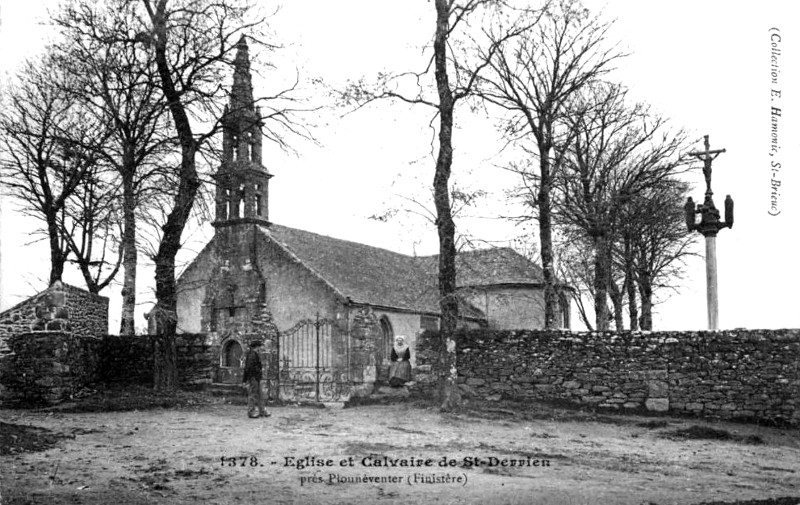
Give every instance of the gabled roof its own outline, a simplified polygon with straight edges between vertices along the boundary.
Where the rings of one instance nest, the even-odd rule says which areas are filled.
[[[291,253],[301,262],[338,291],[356,303],[397,308],[439,314],[438,293],[435,275],[431,275],[425,268],[425,262],[421,259],[358,243],[334,238],[288,227],[273,224],[266,228],[260,228],[263,232]],[[464,315],[468,317],[483,317],[471,306]]]
[[[522,255],[510,248],[493,248],[487,249],[459,252],[456,261],[458,276],[457,282],[459,287],[464,286],[480,286],[502,284],[533,284],[540,285],[545,282],[541,268]]]
[[[263,236],[275,243],[329,286],[333,291],[354,303],[434,314],[439,314],[437,279],[438,256],[414,257],[375,247],[274,224],[258,227]],[[543,282],[542,269],[508,247],[460,252],[457,257],[457,287],[471,287],[504,284],[524,284],[539,287]],[[483,312],[462,299],[461,308],[462,317],[484,319]],[[208,244],[200,254],[211,253]],[[184,272],[195,267],[197,258]]]
[[[499,247],[467,251],[460,251],[456,258],[457,280],[457,287],[461,288],[485,286],[493,286],[514,284],[541,288],[544,284],[544,277],[541,267],[509,247]],[[428,263],[428,269],[435,269],[438,261],[438,255],[420,258]],[[557,286],[561,288],[569,288],[569,286],[557,280]]]

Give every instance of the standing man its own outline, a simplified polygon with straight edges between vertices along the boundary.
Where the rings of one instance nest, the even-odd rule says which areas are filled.
[[[245,365],[243,373],[243,383],[246,383],[248,388],[248,417],[252,418],[265,417],[271,416],[265,411],[264,402],[261,390],[260,382],[262,378],[262,365],[257,350],[263,343],[259,340],[255,340],[250,342],[248,351],[245,360]]]

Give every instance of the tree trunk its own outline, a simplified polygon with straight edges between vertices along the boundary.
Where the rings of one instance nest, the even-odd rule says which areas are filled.
[[[68,253],[63,252],[61,245],[59,228],[54,215],[50,214],[46,218],[48,230],[51,264],[49,282],[48,286],[62,279],[64,268]]]
[[[176,361],[175,337],[177,325],[176,284],[174,276],[174,263],[175,253],[161,252],[165,249],[163,240],[156,259],[156,295],[157,301],[154,311],[156,326],[156,337],[154,351],[154,387],[159,390],[171,390],[177,388],[178,383]]]
[[[135,201],[133,176],[135,168],[129,165],[126,158],[122,173],[123,185],[123,228],[121,242],[123,250],[123,261],[124,275],[122,289],[122,300],[120,334],[128,336],[135,334],[136,275],[138,259],[138,253],[136,245],[136,224],[135,213],[136,201]]]
[[[76,258],[75,261],[78,265],[88,291],[93,294],[99,294],[100,288],[98,280],[100,275],[96,278],[91,270],[92,250],[92,244],[95,232],[95,226],[94,217],[82,219],[81,243],[81,247],[74,246],[71,248]],[[85,188],[83,196],[82,212],[90,216],[94,216],[96,210],[94,206],[95,198],[95,180],[88,180],[84,183]],[[70,242],[73,243],[74,237],[70,237]]]
[[[167,337],[172,342],[160,348],[168,354],[160,358],[165,367],[159,374],[159,368],[156,368],[155,387],[161,390],[167,390],[177,388],[177,368],[175,368],[175,346],[174,342],[177,326],[177,289],[175,275],[175,258],[181,246],[181,235],[190,214],[194,199],[200,184],[195,165],[195,150],[194,141],[190,139],[192,145],[184,146],[181,165],[181,177],[174,207],[162,229],[164,233],[155,258],[156,272],[156,335]]]
[[[167,55],[166,1],[161,1],[154,12],[146,2],[153,27],[153,37],[155,49],[155,58],[162,90],[170,111],[181,146],[181,158],[178,189],[174,202],[174,206],[162,228],[163,236],[154,259],[156,267],[156,304],[155,311],[157,335],[166,337],[166,342],[158,348],[160,353],[155,356],[155,361],[161,365],[154,369],[154,385],[156,389],[167,390],[177,388],[177,371],[175,355],[175,336],[177,325],[177,309],[175,267],[175,258],[181,246],[181,235],[189,217],[200,182],[196,169],[195,157],[198,146],[195,141],[187,112],[181,100],[182,96],[176,89]]]
[[[640,326],[641,330],[652,331],[652,282],[649,273],[641,269],[638,276],[638,284],[641,303],[641,309]]]
[[[624,285],[624,290],[626,291],[628,299],[630,331],[635,331],[639,330],[638,308],[636,294],[636,286],[634,278],[634,267],[630,239],[626,237],[624,245],[625,278]]]
[[[650,288],[640,289],[641,297],[641,307],[640,326],[641,330],[652,331],[652,292]]]
[[[608,329],[609,316],[607,303],[608,297],[608,287],[609,271],[607,261],[607,240],[604,235],[600,235],[595,238],[593,291],[594,297],[595,321],[595,326],[598,331],[604,331]]]
[[[575,296],[574,299],[576,302],[576,306],[578,310],[579,315],[583,323],[589,331],[594,331],[591,321],[590,321],[584,305],[580,296]]]
[[[458,318],[458,302],[456,296],[456,277],[455,260],[456,256],[455,231],[449,196],[449,178],[451,173],[453,153],[452,143],[454,100],[447,73],[447,40],[449,32],[450,3],[446,0],[436,0],[437,21],[434,42],[435,76],[439,100],[440,129],[439,134],[439,148],[433,185],[434,193],[434,201],[437,213],[437,228],[439,239],[439,288],[441,317],[440,336],[442,342],[439,359],[440,369],[441,411],[450,411],[459,405],[460,397],[457,382],[456,348],[455,335]]]
[[[177,388],[178,384],[177,365],[177,352],[174,335],[161,334],[152,336],[154,363],[154,388],[161,390],[171,390]]]
[[[609,280],[608,284],[609,290],[609,295],[612,302],[614,313],[613,313],[615,324],[615,328],[618,332],[624,330],[624,322],[623,305],[624,293],[619,288],[613,280]]]
[[[551,203],[552,179],[550,172],[551,168],[549,154],[550,146],[539,141],[540,163],[540,186],[537,201],[539,213],[540,250],[543,272],[545,309],[545,329],[554,329],[558,327],[557,313],[558,309],[558,298],[555,287],[554,261],[552,240]]]

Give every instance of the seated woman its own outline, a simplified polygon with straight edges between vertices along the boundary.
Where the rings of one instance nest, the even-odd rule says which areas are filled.
[[[391,352],[391,364],[389,372],[389,384],[393,387],[399,387],[411,380],[410,350],[408,346],[405,342],[404,336],[397,336]]]

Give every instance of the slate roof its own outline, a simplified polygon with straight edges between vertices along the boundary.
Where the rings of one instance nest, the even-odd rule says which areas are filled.
[[[274,224],[261,230],[289,251],[300,261],[341,293],[356,303],[391,307],[439,314],[436,277],[426,270],[424,260],[383,249]],[[468,316],[483,317],[475,308],[470,308]]]
[[[379,248],[273,224],[264,231],[290,251],[301,261],[341,293],[357,303],[394,307],[439,314],[437,282],[438,256],[413,257]],[[511,248],[493,248],[460,252],[456,261],[458,287],[470,287],[506,284],[525,284],[531,286],[542,286],[544,281],[541,268]],[[480,310],[464,302],[461,312],[468,317],[484,317]]]
[[[258,228],[266,238],[275,242],[324,281],[335,291],[355,303],[394,308],[439,315],[437,280],[438,256],[414,257],[359,243],[274,224]],[[457,287],[515,284],[542,285],[543,279],[540,268],[509,247],[460,252],[457,258]],[[482,319],[485,315],[477,308],[462,300],[461,310],[464,317]],[[196,259],[187,271],[196,265]],[[201,254],[206,253],[207,246]]]
[[[540,267],[512,249],[508,248],[494,248],[460,252],[455,260],[458,274],[457,282],[459,287],[466,286],[481,286],[501,284],[528,284],[543,285],[544,281],[543,273]]]

